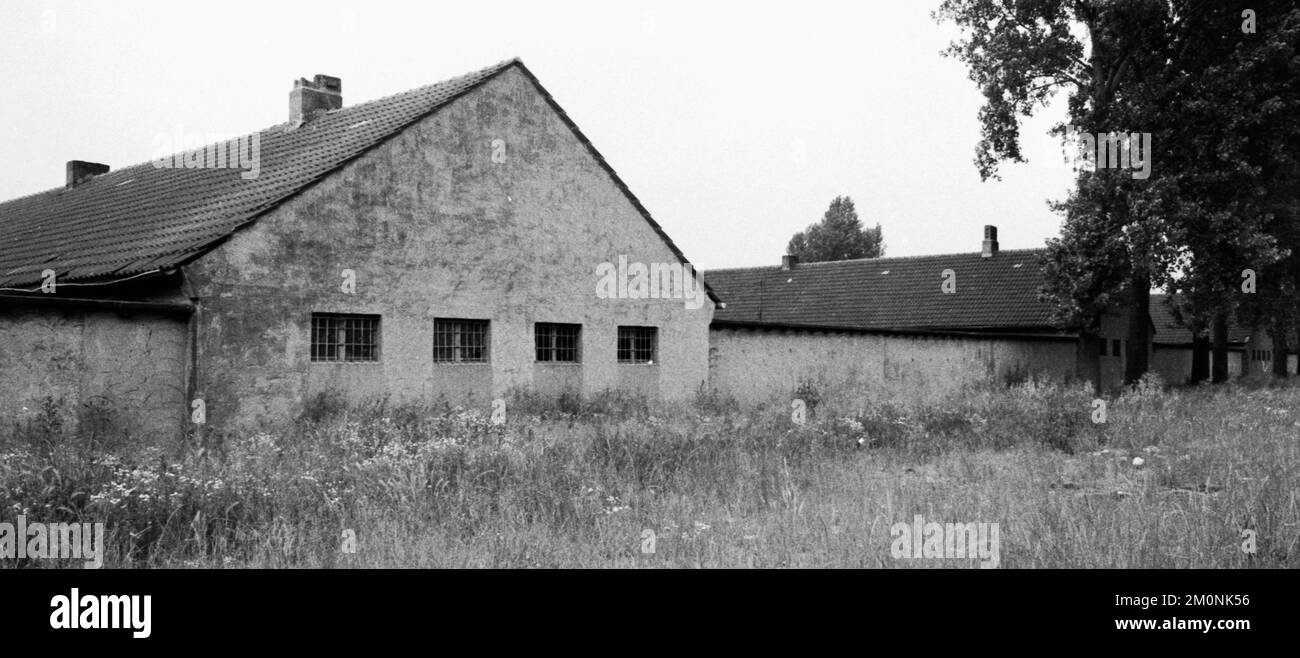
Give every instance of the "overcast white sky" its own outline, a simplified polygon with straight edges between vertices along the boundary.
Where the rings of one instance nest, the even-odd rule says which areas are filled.
[[[179,2],[64,2],[2,0],[0,21],[0,200],[63,185],[65,162],[76,158],[124,167],[153,157],[157,136],[177,131],[233,136],[285,121],[292,80],[320,73],[342,77],[345,106],[421,86],[517,56],[535,73],[693,262],[701,269],[777,264],[792,233],[817,220],[835,195],[851,195],[865,224],[882,224],[889,257],[978,250],[983,224],[999,225],[1002,248],[1031,248],[1059,232],[1060,220],[1045,203],[1065,196],[1073,174],[1043,156],[1053,147],[1044,133],[1062,114],[1053,110],[1025,127],[1030,164],[1005,166],[1003,181],[981,182],[972,163],[980,96],[961,63],[939,55],[955,32],[929,18],[938,0],[768,3],[746,2],[353,2],[221,2],[211,9]]]

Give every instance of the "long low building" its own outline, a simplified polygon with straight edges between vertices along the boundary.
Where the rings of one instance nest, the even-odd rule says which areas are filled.
[[[1186,383],[1190,373],[1194,349],[1193,332],[1179,322],[1173,312],[1167,295],[1153,295],[1150,310],[1152,319],[1157,329],[1151,367],[1172,383]],[[1252,327],[1242,323],[1232,322],[1228,325],[1227,349],[1229,354],[1227,371],[1231,377],[1268,375],[1272,373],[1276,347],[1273,337],[1263,327]],[[1279,348],[1285,351],[1287,375],[1296,375],[1298,362],[1296,347],[1300,342],[1294,330],[1288,338],[1289,347]]]
[[[1042,250],[1000,250],[996,227],[986,225],[980,251],[970,253],[805,263],[788,256],[777,266],[706,271],[705,278],[726,305],[716,310],[710,329],[710,381],[715,390],[751,402],[783,396],[804,387],[861,396],[913,399],[946,395],[971,384],[990,381],[1009,383],[1030,378],[1099,382],[1103,390],[1121,385],[1128,346],[1127,314],[1121,311],[1105,316],[1097,333],[1058,328],[1050,304],[1040,300]],[[1185,384],[1191,377],[1192,334],[1176,322],[1163,295],[1153,295],[1148,320],[1151,324],[1151,368],[1168,383]],[[1247,348],[1252,331],[1233,325],[1230,340],[1232,375],[1243,373],[1247,357],[1267,350]]]
[[[1167,295],[1153,294],[1151,298],[1150,313],[1156,332],[1153,341],[1151,369],[1160,374],[1168,383],[1183,384],[1190,380],[1194,350],[1193,332],[1179,322],[1173,312]],[[1228,372],[1231,377],[1238,377],[1251,370],[1250,357],[1255,353],[1246,346],[1257,347],[1261,341],[1272,342],[1268,338],[1259,336],[1248,327],[1243,327],[1235,322],[1228,325]],[[1255,350],[1261,358],[1267,354],[1264,350]]]

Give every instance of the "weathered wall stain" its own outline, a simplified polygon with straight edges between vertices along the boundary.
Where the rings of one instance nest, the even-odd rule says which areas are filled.
[[[868,396],[877,400],[926,400],[948,395],[976,382],[1012,380],[1033,375],[1065,380],[1075,378],[1075,342],[1068,340],[1029,340],[1006,338],[960,338],[739,328],[713,328],[710,343],[710,387],[750,404],[793,395],[799,384],[813,383],[821,392]]]
[[[7,438],[27,427],[52,420],[65,429],[106,441],[135,440],[148,443],[165,443],[180,435],[185,405],[184,385],[186,328],[184,321],[173,317],[145,314],[124,315],[103,310],[42,308],[0,308],[0,437]],[[51,408],[55,419],[40,418]]]

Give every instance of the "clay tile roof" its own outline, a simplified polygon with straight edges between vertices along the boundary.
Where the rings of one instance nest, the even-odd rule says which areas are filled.
[[[1160,294],[1153,294],[1150,299],[1149,312],[1155,328],[1155,333],[1152,338],[1154,343],[1165,345],[1179,345],[1190,346],[1193,341],[1193,335],[1190,329],[1180,324],[1176,319],[1170,306],[1168,295]],[[1228,325],[1229,344],[1238,344],[1246,342],[1251,333],[1251,328],[1234,322]]]
[[[1055,332],[1050,305],[1038,300],[1043,250],[1004,250],[987,259],[976,253],[857,260],[817,263],[802,263],[789,270],[773,267],[705,271],[705,279],[728,305],[715,312],[715,321],[861,329],[891,329]],[[942,292],[943,271],[950,269],[955,273],[956,293]]]
[[[0,203],[0,288],[39,282],[42,269],[54,269],[60,281],[138,274],[182,264],[203,253],[234,230],[397,133],[513,65],[523,65],[514,58],[470,74],[381,99],[320,114],[299,126],[280,124],[260,131],[260,172],[256,178],[244,180],[244,169],[193,169],[159,168],[150,163],[135,165],[95,177],[70,189],[59,188]]]

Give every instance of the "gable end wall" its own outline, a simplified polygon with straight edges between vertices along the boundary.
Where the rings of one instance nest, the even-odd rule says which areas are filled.
[[[556,394],[565,389],[588,395],[608,389],[631,389],[669,400],[691,396],[705,383],[711,301],[692,311],[681,299],[598,299],[596,267],[626,254],[630,262],[678,262],[674,254],[520,69],[506,71],[301,193],[187,268],[199,305],[199,389],[214,424],[255,423],[296,413],[302,400],[334,388],[355,399],[387,394],[398,400],[444,400],[490,410],[491,400],[519,387]],[[309,361],[311,312],[381,314],[381,359],[375,363],[322,363]],[[490,320],[490,364],[435,364],[432,351],[435,317]],[[533,326],[538,321],[582,324],[581,365],[535,364]],[[655,365],[616,364],[615,348],[618,325],[657,326],[659,349]],[[356,294],[345,294],[339,289],[345,268],[356,272]],[[503,140],[505,163],[493,162],[493,140]]]

